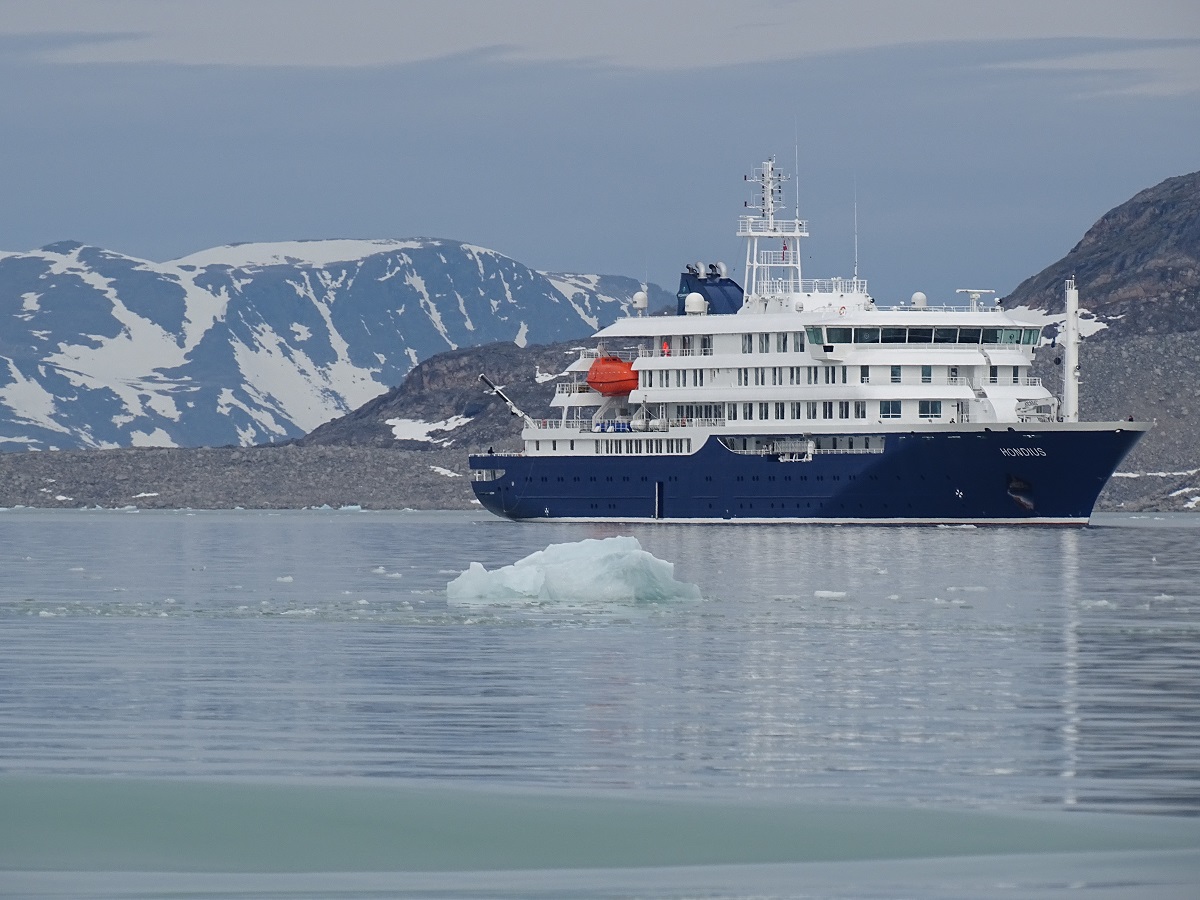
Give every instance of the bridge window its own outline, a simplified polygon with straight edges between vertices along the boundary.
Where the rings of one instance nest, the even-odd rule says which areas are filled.
[[[907,329],[903,327],[885,327],[881,329],[881,342],[886,344],[905,343],[906,337]]]
[[[1000,343],[1002,330],[998,328],[984,328],[982,331],[982,344],[996,344]]]
[[[1024,329],[1022,344],[1027,345],[1037,345],[1040,335],[1040,329]]]
[[[824,343],[823,336],[823,329],[820,327],[808,327],[806,330],[809,343],[817,345],[821,345]]]
[[[832,344],[845,343],[852,343],[852,329],[847,327],[831,327],[826,328],[828,343]]]
[[[958,342],[961,344],[979,344],[981,341],[981,329],[977,328],[960,328]]]
[[[934,328],[933,339],[934,344],[950,344],[957,343],[958,339],[958,328]]]
[[[932,343],[933,339],[933,328],[913,327],[908,329],[907,339],[907,343],[914,344],[925,344]]]
[[[876,327],[854,327],[854,343],[863,344],[876,344],[880,342],[880,329]]]

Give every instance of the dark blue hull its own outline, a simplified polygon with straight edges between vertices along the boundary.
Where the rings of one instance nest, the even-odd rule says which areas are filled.
[[[787,461],[778,457],[735,453],[712,437],[692,455],[598,456],[485,455],[470,457],[474,478],[498,471],[498,477],[472,482],[475,494],[485,508],[498,515],[519,520],[727,521],[790,522],[1085,524],[1097,497],[1121,460],[1143,434],[1146,426],[1129,423],[1097,423],[1071,426],[922,431],[887,434],[885,452],[818,453],[810,461]]]

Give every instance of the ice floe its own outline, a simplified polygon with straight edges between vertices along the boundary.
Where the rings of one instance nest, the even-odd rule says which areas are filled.
[[[477,561],[447,585],[447,599],[450,604],[468,604],[482,602],[580,601],[645,603],[680,600],[693,601],[702,599],[698,585],[675,580],[673,563],[658,559],[643,549],[636,538],[628,536],[601,539],[588,539],[573,543],[553,544],[510,565],[490,571]]]

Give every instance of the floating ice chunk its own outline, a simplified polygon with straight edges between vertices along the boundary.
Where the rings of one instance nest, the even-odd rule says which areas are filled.
[[[589,539],[573,543],[553,544],[508,566],[488,571],[477,561],[447,585],[447,598],[452,605],[482,601],[559,601],[563,600],[642,603],[681,600],[701,600],[698,585],[677,581],[674,577],[674,564],[657,558],[642,549],[638,540],[630,535],[599,540]]]
[[[293,576],[289,575],[275,577],[276,582],[281,583],[292,583],[294,580]]]
[[[839,599],[847,597],[847,592],[843,591],[819,590],[814,590],[814,598],[831,599]]]

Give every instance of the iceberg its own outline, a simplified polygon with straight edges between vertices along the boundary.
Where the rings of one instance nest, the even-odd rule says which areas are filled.
[[[674,577],[674,564],[657,558],[643,549],[636,537],[620,536],[603,539],[588,539],[571,543],[553,544],[510,565],[489,571],[477,561],[447,585],[448,603],[465,604],[482,602],[583,601],[646,603],[682,600],[695,601],[702,599],[698,585],[677,581]]]

